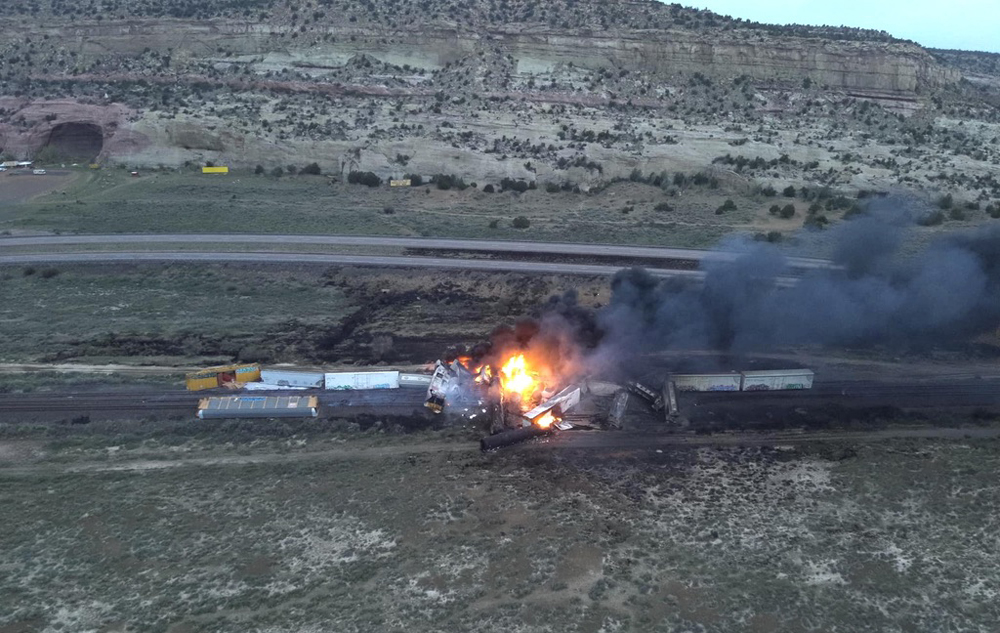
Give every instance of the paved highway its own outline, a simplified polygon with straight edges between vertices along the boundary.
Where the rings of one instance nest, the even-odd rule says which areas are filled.
[[[426,238],[330,235],[170,234],[144,235],[129,234],[125,235],[91,235],[16,237],[0,237],[0,248],[7,246],[27,246],[182,243],[193,244],[252,244],[278,246],[297,245],[392,247],[464,251],[616,257],[627,258],[701,261],[706,260],[733,261],[740,253],[690,249],[599,244],[525,242],[493,240],[469,240]],[[827,260],[807,258],[789,258],[790,266],[797,268],[828,268],[834,265]]]

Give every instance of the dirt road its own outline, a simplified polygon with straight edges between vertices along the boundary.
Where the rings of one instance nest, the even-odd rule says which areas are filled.
[[[671,260],[716,261],[730,261],[738,257],[739,253],[690,249],[590,244],[523,242],[492,240],[467,240],[423,238],[334,235],[297,235],[174,234],[170,235],[94,235],[15,237],[0,238],[0,247],[9,246],[97,245],[104,244],[162,244],[166,243],[227,244],[304,245],[392,247],[464,251],[569,255]],[[796,268],[823,268],[833,266],[828,260],[806,258],[790,258],[789,263]]]
[[[927,439],[953,441],[1000,439],[1000,427],[959,428],[955,427],[926,427],[922,428],[897,428],[874,431],[744,433],[724,433],[708,435],[611,432],[562,432],[490,453],[492,459],[503,459],[505,455],[518,451],[577,450],[646,453],[675,449],[721,446],[789,446],[819,443],[873,443],[893,439]],[[30,453],[43,457],[44,451],[34,443],[30,450],[18,450],[17,441],[4,442],[6,450],[0,450],[0,476],[28,476],[44,473],[133,472],[191,467],[234,466],[290,462],[350,460],[377,460],[425,454],[457,453],[474,454],[480,452],[476,443],[459,440],[449,441],[416,441],[387,445],[366,445],[366,439],[356,443],[348,442],[341,447],[326,449],[241,454],[223,451],[211,456],[188,456],[177,452],[168,459],[149,457],[106,456],[101,459],[57,462],[34,461]]]
[[[360,266],[447,269],[544,274],[562,274],[592,276],[612,276],[624,268],[619,266],[520,261],[422,257],[279,253],[179,252],[158,252],[63,253],[8,255],[0,256],[0,265],[80,263],[191,262],[223,263],[228,262],[274,264],[303,264],[339,266]],[[658,277],[680,277],[701,281],[705,274],[699,271],[650,268],[649,273]],[[794,283],[790,278],[785,283]]]

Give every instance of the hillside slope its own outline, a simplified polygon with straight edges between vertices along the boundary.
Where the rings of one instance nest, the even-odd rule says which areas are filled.
[[[622,1],[488,2],[387,0],[379,2],[237,0],[76,3],[42,0],[29,11],[23,3],[0,4],[0,109],[0,151],[10,158],[72,159],[142,166],[177,166],[208,161],[240,167],[319,164],[327,174],[370,170],[385,178],[407,174],[449,173],[484,183],[506,178],[586,186],[634,171],[702,171],[727,154],[770,161],[787,156],[771,178],[856,187],[925,184],[926,174],[959,167],[972,178],[989,173],[1000,155],[994,142],[999,109],[987,98],[992,88],[963,80],[963,69],[951,59],[880,32],[752,24],[676,5]],[[952,134],[957,119],[981,120],[983,132]],[[736,177],[752,182],[763,174],[741,164]]]

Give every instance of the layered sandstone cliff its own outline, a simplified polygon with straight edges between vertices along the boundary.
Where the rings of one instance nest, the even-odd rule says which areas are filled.
[[[914,111],[930,95],[959,81],[959,71],[940,63],[918,45],[882,37],[780,33],[686,13],[648,3],[563,2],[562,12],[542,19],[523,17],[540,5],[517,3],[518,21],[487,12],[461,14],[464,21],[450,19],[445,11],[402,21],[377,13],[353,14],[357,6],[345,4],[344,13],[316,11],[310,21],[290,4],[273,5],[270,17],[243,14],[186,19],[123,14],[102,19],[18,18],[0,26],[0,110],[0,151],[24,159],[56,145],[56,153],[95,154],[86,158],[139,165],[173,165],[210,160],[241,166],[317,162],[327,171],[371,170],[386,176],[403,173],[463,173],[475,178],[570,176],[581,182],[661,161],[663,156],[695,167],[705,156],[683,150],[666,130],[680,124],[761,124],[765,118],[794,112],[800,102],[835,103],[845,98],[872,99]]]

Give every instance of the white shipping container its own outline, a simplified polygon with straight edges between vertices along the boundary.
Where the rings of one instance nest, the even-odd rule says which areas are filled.
[[[742,382],[741,374],[733,372],[721,374],[675,374],[671,376],[677,391],[686,392],[740,391]]]
[[[577,386],[571,386],[564,389],[554,396],[552,400],[557,402],[561,412],[564,414],[574,407],[579,404],[581,397],[581,388]]]
[[[523,414],[523,418],[529,422],[531,422],[548,412],[558,407],[560,414],[564,415],[574,407],[579,404],[581,396],[581,388],[576,386],[567,387],[551,398],[541,403],[531,410]]]
[[[395,389],[400,387],[399,371],[387,371],[383,372],[359,372],[325,373],[325,386],[327,390],[358,390],[381,389]]]
[[[399,381],[400,387],[412,387],[426,389],[430,385],[432,376],[429,374],[409,374],[401,373],[399,376]]]
[[[321,372],[312,372],[288,370],[261,369],[261,382],[271,385],[276,385],[280,387],[289,387],[322,388],[324,381],[324,374]]]
[[[814,373],[807,369],[796,369],[790,370],[747,371],[742,373],[742,391],[788,390],[811,389],[813,385]]]

